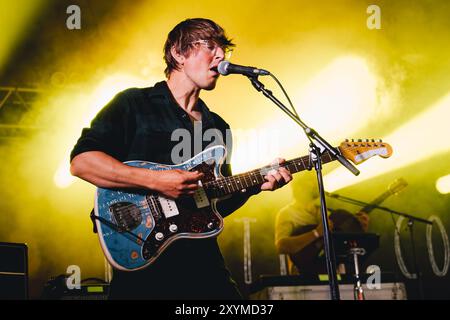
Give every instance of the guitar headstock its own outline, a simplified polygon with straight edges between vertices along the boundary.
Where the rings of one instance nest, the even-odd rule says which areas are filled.
[[[346,139],[346,141],[342,142],[338,148],[343,156],[347,159],[351,161],[355,164],[359,164],[370,158],[374,156],[379,156],[383,158],[388,158],[392,155],[393,151],[391,146],[381,140],[377,139]]]
[[[395,194],[399,193],[402,189],[406,187],[409,184],[402,178],[398,178],[400,179],[396,179],[393,183],[389,185],[388,190],[391,194]]]

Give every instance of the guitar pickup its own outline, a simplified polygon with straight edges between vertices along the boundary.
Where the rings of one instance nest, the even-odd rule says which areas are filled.
[[[210,205],[209,200],[204,189],[202,188],[198,188],[194,193],[193,197],[196,204],[197,208],[202,208],[206,207]]]
[[[158,199],[160,203],[162,211],[166,219],[174,216],[179,215],[179,212],[176,204],[174,200],[168,199],[164,197],[160,196],[159,195]]]

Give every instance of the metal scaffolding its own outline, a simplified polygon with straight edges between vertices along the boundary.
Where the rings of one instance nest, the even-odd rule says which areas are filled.
[[[36,126],[25,125],[21,121],[25,113],[31,109],[34,103],[43,90],[38,88],[34,88],[6,86],[0,86],[0,139],[20,138],[29,135],[40,128]]]

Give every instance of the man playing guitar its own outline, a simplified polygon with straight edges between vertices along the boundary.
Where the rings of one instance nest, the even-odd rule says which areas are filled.
[[[189,19],[180,23],[169,33],[164,49],[167,81],[160,82],[149,88],[132,88],[119,93],[93,120],[90,128],[84,129],[71,155],[71,173],[101,188],[142,189],[155,192],[169,199],[179,199],[185,196],[192,196],[198,189],[203,176],[201,172],[177,170],[152,170],[124,165],[124,161],[139,160],[174,165],[172,151],[179,141],[173,141],[172,134],[176,129],[187,129],[191,134],[192,146],[196,145],[193,126],[200,124],[203,133],[209,129],[217,129],[224,138],[229,126],[220,116],[210,111],[199,97],[201,90],[214,90],[219,76],[217,65],[224,60],[226,53],[234,46],[221,27],[209,19]],[[151,266],[141,270],[128,272],[115,269],[110,289],[110,299],[239,299],[240,294],[225,265],[216,237],[200,239],[180,239],[172,243]],[[223,218],[243,205],[249,197],[263,190],[274,190],[283,186],[292,179],[290,172],[283,167],[271,171],[265,175],[265,182],[256,188],[232,196],[218,203],[218,210]],[[230,167],[228,163],[221,167],[223,176],[231,175]],[[202,141],[202,150],[191,149],[190,158],[204,149],[207,144]],[[232,145],[227,145],[229,157]],[[124,220],[134,219],[127,216]]]

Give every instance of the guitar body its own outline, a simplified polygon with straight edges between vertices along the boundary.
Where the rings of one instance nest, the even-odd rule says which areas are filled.
[[[181,238],[205,238],[217,236],[223,230],[223,220],[216,208],[217,199],[209,199],[203,188],[199,188],[194,196],[173,200],[165,198],[157,194],[142,190],[126,190],[97,188],[95,207],[95,215],[102,219],[96,219],[96,224],[102,249],[110,264],[119,270],[132,271],[141,269],[152,263],[170,243]],[[216,146],[206,150],[181,165],[164,165],[143,161],[130,161],[124,163],[130,166],[155,170],[164,170],[179,169],[189,171],[199,171],[204,173],[203,183],[221,178],[220,167],[226,157],[226,149],[221,146]],[[119,232],[115,226],[120,227]]]

